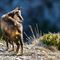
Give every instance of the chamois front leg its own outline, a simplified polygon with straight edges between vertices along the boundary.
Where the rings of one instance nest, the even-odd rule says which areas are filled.
[[[19,41],[20,41],[21,51],[20,55],[23,55],[23,26],[24,25],[20,24],[19,28],[18,28],[20,32]],[[19,55],[18,53],[17,55]]]
[[[20,55],[19,50],[20,45],[18,41],[15,41],[16,46],[17,46],[16,50],[16,54],[19,55]]]
[[[23,43],[21,39],[20,41],[21,51],[21,55],[23,55]]]
[[[21,23],[21,37],[20,41],[21,47],[21,55],[23,55],[23,25]]]
[[[16,51],[17,55],[21,55],[19,56],[23,55],[23,45],[22,40],[20,40],[20,44],[18,43],[16,43],[17,47]],[[21,45],[21,52],[20,54],[19,48]]]

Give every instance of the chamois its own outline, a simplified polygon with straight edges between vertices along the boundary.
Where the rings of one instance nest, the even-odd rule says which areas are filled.
[[[12,43],[15,43],[17,47],[16,50],[16,54],[18,55],[22,55],[23,53],[23,17],[21,16],[21,12],[20,8],[16,8],[10,12],[7,13],[2,16],[0,22],[1,20],[1,29],[3,33],[3,36],[5,40],[7,48],[6,50],[10,49],[9,48],[8,44],[9,42],[12,46],[11,52],[13,49],[14,51],[14,44]],[[17,52],[19,51],[19,47],[21,46],[21,53]]]

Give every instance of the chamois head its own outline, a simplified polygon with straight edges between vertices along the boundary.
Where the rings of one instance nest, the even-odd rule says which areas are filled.
[[[8,12],[8,13],[3,15],[2,18],[6,19],[4,18],[9,17],[10,17],[14,19],[19,22],[23,22],[23,18],[21,14],[21,11],[19,7],[16,8],[10,12]]]

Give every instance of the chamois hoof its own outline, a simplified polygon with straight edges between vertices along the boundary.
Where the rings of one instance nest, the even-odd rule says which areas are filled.
[[[15,54],[18,56],[22,56],[24,54],[20,53]]]

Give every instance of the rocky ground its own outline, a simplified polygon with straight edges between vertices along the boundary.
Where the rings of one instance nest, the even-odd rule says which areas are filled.
[[[59,51],[55,49],[55,51],[52,50],[52,51],[48,49],[41,46],[33,45],[30,44],[30,45],[25,44],[24,47],[24,51],[23,56],[18,56],[14,55],[14,54],[13,50],[12,52],[5,51],[6,47],[5,42],[0,42],[0,60],[60,60],[60,51]]]

